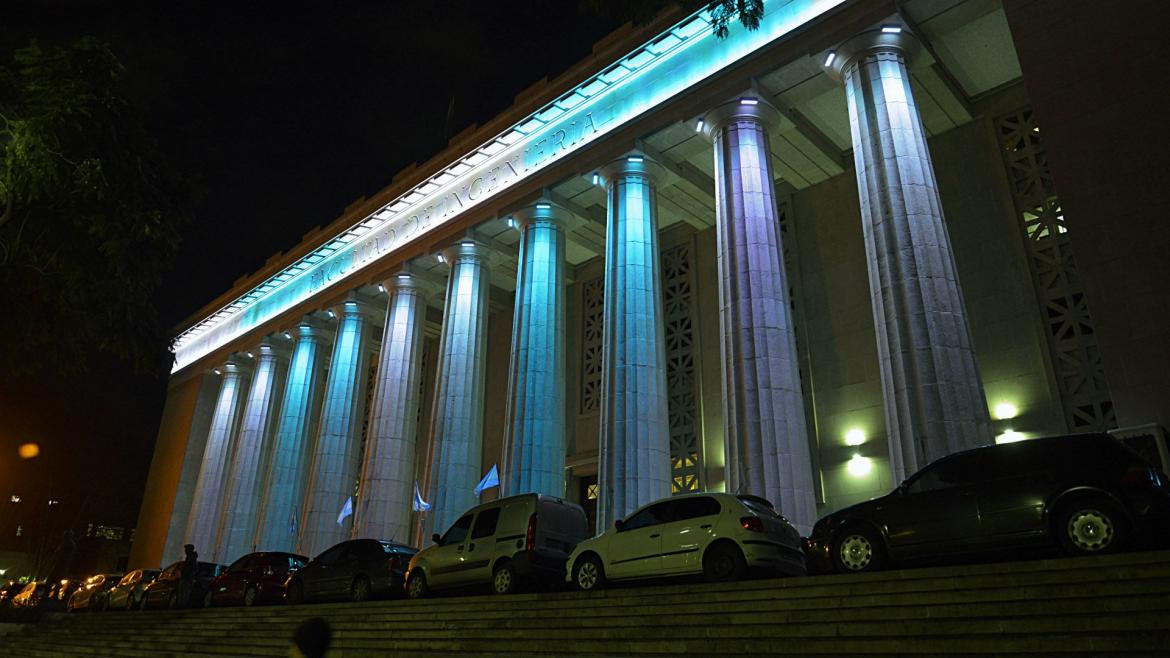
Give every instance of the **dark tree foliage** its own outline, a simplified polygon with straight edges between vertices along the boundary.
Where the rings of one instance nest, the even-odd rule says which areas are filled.
[[[168,358],[153,302],[162,274],[179,245],[179,229],[189,216],[190,185],[167,170],[138,113],[122,95],[118,83],[125,70],[107,46],[89,37],[70,46],[48,50],[33,44],[15,52],[10,62],[0,63],[0,273],[0,372],[15,373],[48,368],[80,371],[86,368],[88,356],[100,351],[130,363],[141,372],[156,372]]]
[[[673,5],[680,7],[684,12],[691,13],[705,7],[711,12],[716,36],[723,39],[727,36],[730,23],[737,18],[748,31],[757,29],[764,10],[763,0],[581,0],[581,6],[584,11],[617,19],[631,21],[637,25],[647,24],[664,8]]]

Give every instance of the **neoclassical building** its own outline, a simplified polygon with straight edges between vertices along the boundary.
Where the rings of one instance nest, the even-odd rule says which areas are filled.
[[[203,558],[226,563],[251,550],[291,550],[310,555],[353,535],[420,543],[479,501],[532,490],[581,502],[601,529],[647,501],[686,491],[732,491],[763,495],[805,532],[821,513],[883,493],[934,458],[997,441],[1166,421],[1165,379],[1143,388],[1130,377],[1141,347],[1120,332],[1100,245],[1076,237],[1102,232],[1091,204],[1065,212],[1063,180],[1053,170],[1043,102],[1065,137],[1079,115],[1053,103],[1059,91],[1024,74],[1029,42],[1055,42],[1046,19],[1086,8],[1038,0],[1006,7],[997,0],[767,0],[759,29],[715,36],[707,14],[667,14],[646,28],[623,28],[596,45],[591,56],[555,80],[535,85],[492,122],[466,130],[429,162],[398,173],[388,186],[252,273],[196,314],[174,341],[175,363],[132,554],[133,566],[165,564],[193,542]],[[501,484],[477,493],[477,485],[495,466]],[[1040,72],[1060,67],[1032,49]],[[1098,331],[1098,303],[1110,309]],[[1069,166],[1069,182],[1087,178]]]

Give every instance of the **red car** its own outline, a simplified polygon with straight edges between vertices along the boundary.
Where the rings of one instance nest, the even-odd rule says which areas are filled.
[[[211,582],[204,599],[204,607],[235,605],[251,606],[260,603],[278,603],[283,601],[285,583],[289,574],[302,568],[310,561],[307,557],[283,552],[256,552],[241,557]]]

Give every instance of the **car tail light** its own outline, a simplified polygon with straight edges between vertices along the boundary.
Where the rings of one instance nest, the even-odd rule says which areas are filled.
[[[535,513],[530,516],[527,527],[525,545],[527,551],[533,551],[535,547],[537,515]]]
[[[1159,479],[1153,468],[1134,467],[1127,470],[1123,475],[1121,481],[1123,485],[1141,487],[1156,487],[1159,483]]]
[[[744,529],[757,532],[763,532],[764,528],[762,520],[756,516],[747,516],[740,519],[741,524]]]

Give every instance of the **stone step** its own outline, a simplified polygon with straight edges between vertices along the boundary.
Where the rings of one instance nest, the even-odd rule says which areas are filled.
[[[93,626],[112,627],[138,627],[148,618],[151,624],[168,624],[168,628],[189,625],[207,628],[223,625],[234,626],[243,618],[269,623],[284,618],[304,618],[308,616],[336,617],[350,623],[381,623],[412,619],[506,619],[516,617],[542,618],[562,616],[568,609],[577,612],[599,608],[612,615],[626,614],[633,609],[645,614],[679,614],[710,611],[712,600],[701,590],[696,590],[689,601],[665,602],[661,599],[653,605],[639,604],[640,599],[609,600],[584,597],[542,601],[538,599],[521,605],[509,604],[508,597],[473,597],[469,599],[448,599],[450,606],[420,606],[414,601],[382,602],[309,606],[170,611],[156,615],[111,614],[75,615],[64,620],[63,626],[82,628]],[[848,609],[859,613],[868,608],[879,610],[900,606],[909,607],[988,604],[1000,604],[1041,599],[1057,601],[1091,596],[1095,601],[1170,594],[1170,578],[1144,581],[1111,581],[1028,585],[1024,583],[995,589],[969,590],[944,590],[814,598],[753,598],[719,601],[719,608],[727,612],[756,610],[778,612],[789,610]],[[484,607],[485,598],[492,602],[489,608]]]
[[[855,622],[927,619],[934,620],[1007,617],[1033,619],[1056,615],[1085,614],[1097,615],[1156,612],[1170,618],[1170,595],[1156,594],[1105,598],[1091,597],[1047,601],[1043,606],[1027,601],[932,605],[911,605],[859,608],[855,609],[836,607],[777,610],[744,607],[732,610],[722,606],[717,610],[679,612],[669,616],[672,624],[710,623],[731,627],[742,624],[769,623],[777,624],[839,621],[843,615]],[[620,611],[603,610],[584,615],[547,615],[511,617],[497,614],[477,616],[472,613],[426,617],[415,616],[372,619],[359,616],[345,616],[330,621],[336,633],[345,634],[373,628],[380,632],[443,628],[552,628],[569,629],[604,625],[621,628],[655,624],[662,616],[643,612],[632,614]],[[172,624],[154,627],[136,627],[135,632],[143,636],[166,636],[185,634],[214,637],[223,632],[247,631],[248,626],[262,628],[264,633],[280,628],[291,630],[303,618],[273,619],[258,625],[243,612],[241,618],[229,623],[201,624],[195,619],[185,621],[184,625]],[[88,624],[84,626],[62,625],[60,633],[117,635],[126,632],[125,626]]]
[[[1071,634],[1106,631],[1170,630],[1170,619],[1163,611],[1103,615],[1096,612],[1035,616],[1022,618],[999,615],[967,618],[859,621],[846,618],[810,620],[766,619],[749,623],[733,623],[715,615],[706,623],[696,619],[663,625],[661,617],[651,617],[639,626],[625,627],[563,623],[532,625],[435,624],[431,626],[417,625],[411,628],[385,627],[335,629],[337,637],[361,642],[378,640],[390,636],[396,639],[458,638],[555,640],[559,638],[573,638],[581,640],[619,639],[630,635],[630,628],[638,628],[641,638],[672,637],[683,639],[716,638],[734,639],[781,634],[786,638],[811,637],[864,637],[936,635],[974,635],[1004,633],[1024,634],[1065,631]],[[270,635],[259,633],[232,635],[239,645],[261,645],[268,642]],[[210,640],[221,635],[172,634],[185,640]],[[135,641],[167,640],[166,636],[135,634]],[[109,632],[100,634],[113,641],[119,635]]]
[[[1018,590],[1030,587],[1103,587],[1107,589],[1131,588],[1135,591],[1160,587],[1170,580],[1170,561],[1162,564],[1134,566],[1130,568],[1074,574],[1053,572],[985,577],[977,582],[945,578],[925,580],[885,581],[862,587],[852,582],[797,588],[788,586],[789,580],[749,581],[739,585],[712,585],[695,583],[683,590],[648,587],[624,588],[594,593],[559,593],[523,594],[492,599],[492,609],[548,609],[561,607],[645,605],[673,599],[671,595],[686,592],[689,597],[701,591],[703,600],[725,602],[840,598],[857,601],[883,600],[888,596],[928,596],[963,591],[965,601],[985,594],[994,596],[1004,589]],[[361,606],[363,613],[381,609],[397,611],[405,606],[420,614],[428,614],[435,609],[483,611],[483,596],[441,597],[419,601],[393,600],[367,602]],[[104,623],[141,618],[174,617],[198,613],[203,621],[237,616],[239,608],[213,608],[199,611],[157,611],[69,615],[70,621],[101,617]],[[285,607],[278,605],[252,608],[248,613],[258,616],[281,616]],[[329,609],[336,604],[315,604],[296,608],[309,611]]]
[[[902,654],[1013,653],[1071,655],[1098,655],[1113,653],[1163,655],[1170,651],[1170,641],[1164,631],[1069,634],[1065,632],[1048,633],[944,636],[920,635],[907,642],[905,637],[871,638],[834,637],[809,638],[774,635],[766,638],[719,638],[713,644],[712,639],[623,637],[591,640],[585,645],[576,639],[559,638],[543,643],[531,640],[426,638],[414,639],[384,638],[357,646],[351,642],[336,642],[329,655],[333,658],[385,655],[395,651],[411,655],[417,652],[457,652],[465,656],[497,653],[537,655],[566,655],[597,654],[618,656],[695,654],[706,655]],[[120,642],[91,648],[87,645],[68,643],[58,646],[58,655],[76,648],[90,651],[86,655],[127,656],[196,655],[233,655],[244,656],[287,655],[287,643],[265,647],[228,646],[223,652],[197,643],[176,643]]]
[[[859,575],[760,580],[726,584],[677,583],[657,586],[622,586],[594,593],[560,592],[507,596],[449,596],[417,601],[395,600],[364,603],[68,615],[51,615],[48,622],[0,640],[0,655],[25,656],[284,656],[295,625],[311,616],[328,618],[336,637],[331,657],[385,655],[396,652],[413,655],[661,655],[691,652],[704,655],[776,654],[877,654],[1034,653],[1095,655],[1114,652],[1170,654],[1170,551],[1111,556],[904,570]]]

